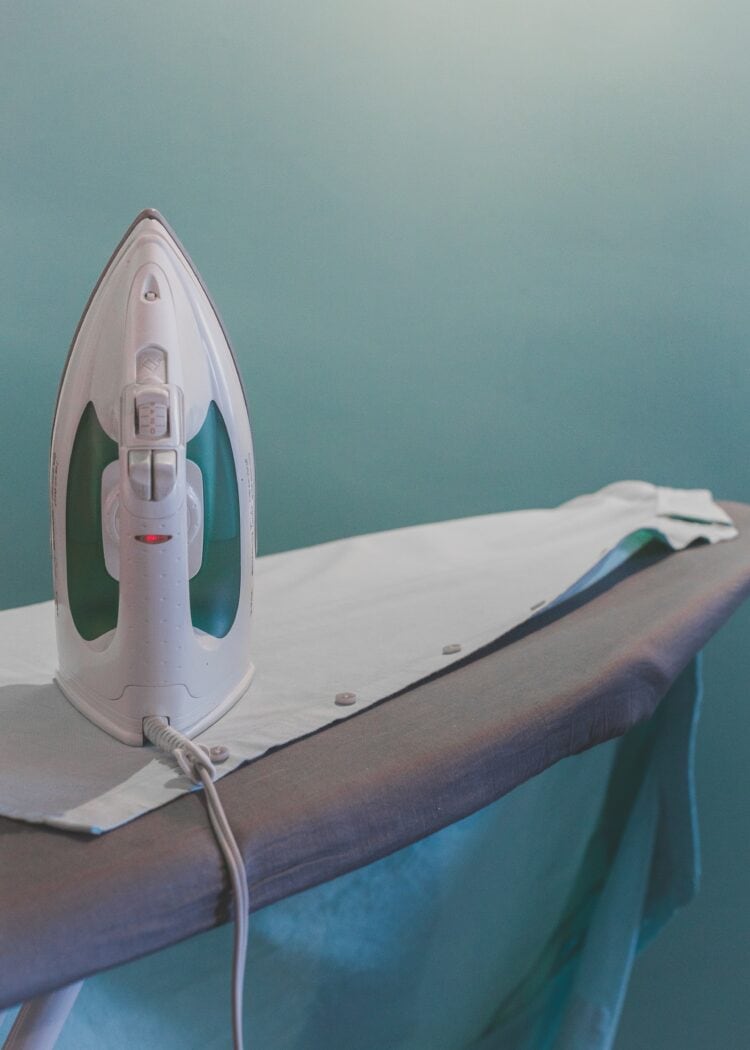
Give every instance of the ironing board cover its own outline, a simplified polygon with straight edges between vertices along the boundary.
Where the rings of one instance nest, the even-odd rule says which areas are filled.
[[[726,504],[740,532],[734,543],[696,546],[674,557],[650,546],[592,589],[517,631],[485,653],[366,712],[245,766],[222,784],[222,796],[248,865],[252,905],[256,910],[377,860],[469,815],[561,760],[619,735],[650,717],[684,667],[750,591],[750,508]],[[93,839],[0,818],[0,951],[3,962],[0,1005],[9,1005],[80,977],[146,955],[228,919],[225,877],[198,795],[188,795],[108,835]],[[677,895],[686,900],[692,888],[689,877]],[[689,716],[690,703],[677,706]]]

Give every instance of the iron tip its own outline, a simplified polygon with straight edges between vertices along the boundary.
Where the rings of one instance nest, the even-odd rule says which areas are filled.
[[[142,221],[147,219],[156,221],[167,228],[168,225],[162,214],[156,208],[145,208],[137,215],[132,224],[133,227]]]

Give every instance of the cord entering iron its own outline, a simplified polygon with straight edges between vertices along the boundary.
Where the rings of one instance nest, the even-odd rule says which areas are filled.
[[[148,716],[143,719],[143,734],[150,742],[175,760],[180,769],[194,784],[203,786],[209,818],[216,840],[223,855],[230,879],[235,909],[235,933],[233,953],[232,998],[232,1018],[234,1050],[243,1050],[243,992],[249,923],[249,894],[245,864],[213,781],[217,775],[211,752],[220,751],[216,761],[222,761],[229,755],[226,748],[208,748],[195,742],[171,726],[166,718],[159,716]]]

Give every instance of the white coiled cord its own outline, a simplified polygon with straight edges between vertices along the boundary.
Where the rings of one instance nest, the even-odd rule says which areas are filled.
[[[235,933],[233,955],[232,995],[232,1018],[234,1050],[243,1050],[243,990],[249,920],[249,895],[245,865],[214,784],[216,773],[208,748],[193,741],[170,725],[164,717],[150,716],[143,720],[143,734],[158,748],[174,758],[183,773],[196,784],[203,784],[209,817],[218,844],[224,857],[230,878],[235,906]]]

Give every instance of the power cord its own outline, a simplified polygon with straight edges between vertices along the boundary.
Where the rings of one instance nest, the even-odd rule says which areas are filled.
[[[232,1019],[234,1050],[243,1050],[243,990],[249,923],[249,895],[245,865],[213,781],[217,775],[208,748],[193,741],[170,725],[164,717],[150,716],[143,720],[143,731],[148,740],[165,753],[174,758],[182,772],[196,784],[203,786],[210,823],[226,864],[230,879],[235,907],[235,932],[233,952],[232,994]]]

